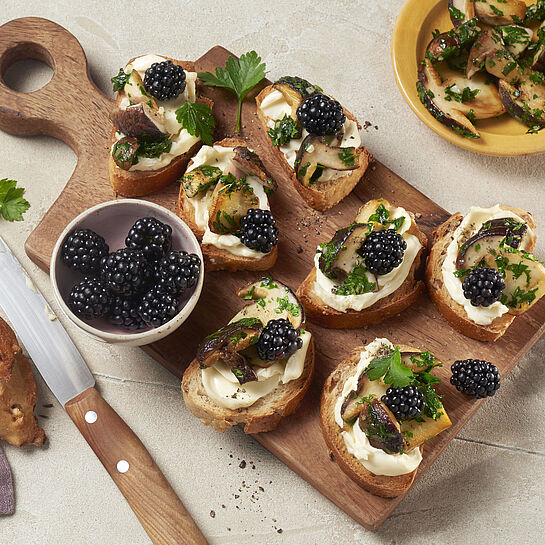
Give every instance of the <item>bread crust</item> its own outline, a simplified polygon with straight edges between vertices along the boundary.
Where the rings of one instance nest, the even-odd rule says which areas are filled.
[[[285,159],[283,154],[279,148],[270,144],[277,164],[281,166],[285,178],[291,180],[295,188],[309,206],[319,211],[325,211],[336,205],[349,194],[360,181],[373,159],[372,154],[363,146],[356,148],[355,152],[358,156],[355,161],[358,167],[343,176],[331,181],[317,183],[312,187],[305,187],[298,181],[294,170]],[[267,124],[268,119],[262,112],[260,107],[264,98],[273,91],[272,84],[263,89],[256,97],[257,109],[257,114],[266,132],[270,129]],[[358,123],[358,129],[362,129],[354,116],[347,110],[343,108],[345,114],[347,118]]]
[[[201,249],[206,262],[206,269],[210,271],[225,270],[233,272],[240,270],[267,271],[273,267],[276,262],[278,255],[278,246],[275,246],[270,252],[259,259],[242,256],[237,256],[223,249],[217,247],[211,244],[201,243]],[[176,213],[190,228],[198,239],[201,241],[205,231],[196,224],[195,219],[195,208],[187,197],[183,188],[182,184],[180,184],[178,203]],[[225,147],[248,146],[248,143],[239,138],[226,138],[213,144]],[[187,165],[186,170],[193,162],[193,154]]]
[[[168,165],[157,170],[149,171],[131,171],[122,169],[117,166],[110,152],[108,162],[109,178],[114,194],[126,197],[141,197],[160,190],[176,181],[187,165],[189,161],[197,152],[203,144],[201,140],[193,145],[187,152],[174,158]],[[195,72],[195,64],[191,61],[180,61],[165,57],[165,58],[191,72]],[[213,109],[213,101],[205,97],[199,96],[200,86],[197,79],[196,92],[197,102],[206,103]],[[110,144],[110,150],[115,141],[116,127],[113,127]],[[122,97],[118,92],[116,99],[116,108],[120,104]],[[134,58],[128,62],[134,62]]]
[[[503,335],[515,318],[515,314],[507,313],[495,319],[488,325],[479,325],[468,318],[464,307],[452,299],[445,286],[442,277],[442,265],[446,256],[447,249],[452,240],[455,231],[461,223],[464,217],[461,213],[457,212],[434,230],[432,237],[432,247],[428,258],[425,277],[429,295],[443,317],[449,322],[451,326],[466,336],[483,341],[495,341]],[[527,212],[515,207],[501,206],[502,209],[512,211],[524,220],[533,232],[536,226],[533,217]],[[535,238],[530,242],[529,251],[532,252],[535,246]]]
[[[412,220],[411,228],[407,232],[417,237],[422,245],[403,284],[393,293],[381,299],[371,306],[361,311],[349,309],[344,313],[329,306],[314,292],[313,288],[316,278],[316,268],[314,267],[297,290],[296,294],[304,307],[309,320],[327,328],[334,328],[351,329],[381,322],[403,311],[415,302],[425,289],[424,283],[416,278],[428,245],[428,240],[425,234],[418,228],[413,214],[409,212]]]
[[[349,357],[341,362],[326,379],[322,392],[320,414],[320,421],[324,438],[330,452],[341,469],[353,480],[366,490],[375,495],[387,498],[392,498],[404,493],[409,489],[414,480],[417,469],[405,475],[395,476],[376,475],[365,468],[358,459],[348,452],[344,440],[341,435],[342,430],[335,420],[334,410],[337,400],[342,394],[344,383],[354,372],[358,364],[361,352],[361,347],[354,350]],[[412,349],[401,345],[401,349],[407,348]]]
[[[263,433],[275,429],[283,418],[293,413],[309,388],[313,379],[315,355],[314,342],[313,336],[309,343],[302,375],[298,379],[285,384],[279,384],[275,390],[260,399],[250,407],[232,410],[222,407],[209,398],[204,389],[199,362],[195,358],[184,373],[181,386],[184,401],[189,410],[206,425],[223,432],[236,425],[240,425],[247,434]]]

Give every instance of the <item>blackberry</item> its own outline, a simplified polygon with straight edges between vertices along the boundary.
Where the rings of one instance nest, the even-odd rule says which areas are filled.
[[[473,306],[480,306],[487,307],[500,299],[505,286],[505,282],[498,270],[485,267],[479,267],[471,270],[463,281],[462,286],[465,298],[470,300]]]
[[[124,328],[128,330],[137,330],[146,328],[147,326],[138,313],[139,301],[133,297],[129,296],[115,296],[111,302],[110,309],[107,315],[107,319],[113,324]]]
[[[178,312],[178,301],[176,297],[158,288],[154,288],[145,294],[138,308],[138,312],[143,321],[149,326],[154,327],[158,327],[170,321]]]
[[[102,282],[97,277],[86,277],[73,287],[68,298],[68,307],[79,317],[88,320],[104,316],[109,310],[111,303],[111,294]]]
[[[342,127],[346,119],[343,109],[339,102],[323,94],[319,93],[306,98],[297,109],[297,116],[301,124],[309,133],[324,136],[338,133]]]
[[[452,375],[450,380],[451,384],[455,386],[457,390],[467,395],[477,398],[482,398],[494,395],[500,386],[500,377],[497,367],[491,363],[481,360],[468,359],[455,361],[451,367]]]
[[[137,220],[130,230],[125,240],[126,248],[132,249],[141,250],[149,261],[157,261],[170,250],[172,239],[172,228],[153,217],[148,217]]]
[[[147,287],[152,275],[152,270],[145,258],[143,252],[124,248],[112,253],[102,258],[100,267],[101,277],[107,288],[119,295],[130,295],[142,291]]]
[[[62,259],[65,265],[72,269],[77,270],[86,275],[97,273],[102,258],[109,253],[109,248],[103,237],[89,229],[78,229],[70,232],[63,242],[61,252]]]
[[[405,386],[407,387],[397,388],[391,387],[387,389],[386,394],[381,397],[381,401],[386,404],[388,408],[392,411],[397,420],[405,420],[419,416],[424,408],[424,395],[414,386]]]
[[[278,230],[273,216],[271,212],[267,210],[257,209],[252,208],[248,210],[246,214],[240,221],[240,239],[243,244],[249,248],[265,253],[269,253],[278,242]]]
[[[186,75],[182,67],[174,64],[170,59],[159,63],[154,63],[146,70],[144,80],[144,87],[154,98],[161,100],[166,100],[176,98],[185,90],[186,84]]]
[[[171,251],[157,263],[155,271],[156,281],[156,286],[174,295],[179,295],[185,290],[193,287],[197,282],[200,274],[201,266],[201,259],[195,254],[189,254],[184,251]]]
[[[277,319],[269,321],[261,333],[256,346],[260,358],[265,361],[274,361],[279,359],[283,359],[302,347],[302,341],[297,332],[289,321],[285,319]]]
[[[402,263],[403,258],[407,245],[402,236],[392,229],[385,229],[383,230],[371,232],[366,238],[360,250],[360,253],[364,259],[367,269],[372,273],[378,275],[383,275],[387,274]]]

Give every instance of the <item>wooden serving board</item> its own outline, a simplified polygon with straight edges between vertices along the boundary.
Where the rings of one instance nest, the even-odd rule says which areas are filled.
[[[381,324],[357,330],[329,330],[308,324],[317,344],[316,375],[312,388],[294,415],[284,420],[276,431],[255,436],[265,447],[358,522],[370,529],[377,529],[404,498],[384,499],[371,495],[352,482],[329,456],[320,430],[319,417],[320,392],[325,377],[353,348],[378,337],[431,350],[446,364],[437,371],[444,381],[438,388],[453,425],[427,444],[417,478],[421,478],[446,446],[483,403],[460,395],[449,383],[449,367],[453,360],[474,357],[495,362],[504,378],[545,330],[545,300],[515,321],[504,337],[495,343],[483,343],[461,336],[443,320],[426,295],[400,315]],[[0,128],[15,135],[48,134],[61,139],[73,148],[79,157],[76,169],[59,197],[27,240],[26,251],[32,260],[46,271],[56,238],[71,219],[92,205],[114,198],[107,177],[107,154],[110,132],[108,117],[113,101],[101,93],[89,78],[85,55],[78,41],[65,29],[50,21],[37,18],[25,18],[12,21],[0,27],[0,76],[12,62],[29,57],[45,61],[55,70],[52,80],[42,89],[26,95],[9,89],[0,79]],[[350,223],[360,205],[371,198],[383,197],[416,213],[422,230],[429,236],[434,228],[449,216],[447,212],[379,162],[375,162],[354,192],[339,205],[326,213],[319,213],[306,206],[290,183],[284,179],[269,150],[266,136],[257,119],[254,100],[258,88],[244,103],[242,133],[278,180],[280,188],[272,199],[272,209],[280,227],[279,259],[271,275],[295,289],[311,269],[316,245],[328,239],[337,229]],[[179,378],[193,357],[197,344],[205,335],[225,324],[242,305],[234,293],[235,289],[259,276],[254,273],[211,272],[207,274],[201,299],[189,320],[170,336],[145,348],[148,353]],[[209,88],[205,93],[214,101],[218,140],[233,133],[236,103],[233,96],[221,90]],[[198,71],[207,71],[223,65],[230,53],[217,45],[195,62]],[[174,211],[177,201],[178,183],[148,198]],[[174,56],[176,51],[158,52]]]

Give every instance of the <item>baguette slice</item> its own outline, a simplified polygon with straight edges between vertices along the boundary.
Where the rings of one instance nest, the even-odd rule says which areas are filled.
[[[320,211],[325,211],[337,204],[350,193],[362,178],[373,158],[370,152],[364,147],[358,147],[355,152],[358,156],[355,161],[357,166],[354,170],[349,171],[346,175],[330,181],[318,182],[312,186],[304,187],[297,179],[294,169],[289,165],[280,149],[270,143],[270,138],[266,136],[272,148],[276,161],[281,167],[286,179],[290,179],[295,188],[309,206]],[[265,97],[274,90],[272,85],[263,89],[256,98],[258,116],[266,133],[270,130],[267,122],[271,119],[264,115],[260,106]],[[348,110],[343,108],[345,114],[348,119],[358,122]],[[358,130],[362,127],[358,124]]]
[[[434,230],[432,238],[432,247],[428,258],[426,270],[426,283],[430,297],[444,318],[457,330],[469,337],[483,341],[495,341],[504,334],[515,318],[515,314],[507,313],[495,319],[488,325],[477,324],[468,318],[463,306],[452,299],[445,286],[442,277],[442,266],[446,255],[447,249],[453,238],[454,233],[465,217],[459,212],[454,214],[442,224]],[[531,230],[535,230],[536,224],[530,213],[515,207],[501,206],[505,210],[510,210],[523,219]],[[535,246],[535,239],[532,239],[528,251],[532,252]]]
[[[361,311],[349,309],[344,313],[329,306],[315,293],[313,287],[316,280],[316,268],[314,267],[297,290],[297,295],[304,307],[309,320],[323,327],[341,329],[351,329],[381,322],[401,312],[415,302],[424,290],[424,283],[416,278],[420,268],[424,252],[427,248],[428,242],[426,235],[418,228],[413,214],[409,211],[412,221],[411,227],[407,232],[417,237],[422,245],[403,284],[393,293],[379,300],[371,306]]]
[[[343,438],[341,434],[342,430],[335,420],[334,410],[337,400],[342,394],[345,382],[355,371],[360,358],[361,348],[354,350],[350,356],[339,364],[326,380],[322,391],[320,415],[320,419],[323,435],[326,443],[337,464],[348,476],[366,490],[375,495],[388,498],[392,498],[407,492],[414,480],[417,469],[407,474],[395,476],[376,475],[365,468],[358,459],[353,456],[347,449]],[[401,349],[413,350],[413,348],[400,345]],[[424,446],[420,446],[421,452]]]
[[[185,153],[176,157],[166,166],[154,171],[130,171],[119,168],[116,164],[110,152],[108,161],[109,179],[115,194],[127,197],[140,197],[161,190],[177,180],[191,158],[202,147],[202,141],[198,141]],[[186,71],[195,72],[194,61],[180,61],[166,57],[165,60],[170,60],[175,64],[182,66]],[[197,80],[196,88],[197,102],[206,103],[212,109],[213,103],[209,98],[199,96],[199,80]],[[110,150],[115,141],[116,127],[113,127],[110,145]],[[118,93],[116,99],[116,106],[119,106],[122,99],[122,93]],[[134,58],[128,62],[134,62]]]
[[[251,257],[239,256],[235,255],[224,249],[218,248],[214,245],[205,243],[200,245],[206,262],[206,267],[208,271],[223,270],[233,271],[242,270],[267,271],[273,267],[278,257],[278,246],[275,246],[270,252],[260,259],[255,259]],[[192,204],[186,195],[181,183],[177,208],[177,214],[181,219],[185,221],[198,239],[201,241],[205,231],[196,224],[195,219],[195,210]],[[239,138],[226,138],[213,144],[225,147],[248,146],[247,142]],[[192,160],[191,158],[187,166],[191,166]]]

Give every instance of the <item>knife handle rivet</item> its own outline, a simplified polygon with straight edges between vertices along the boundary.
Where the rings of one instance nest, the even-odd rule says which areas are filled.
[[[126,473],[129,469],[129,463],[125,460],[119,460],[117,464],[117,468],[118,472],[122,473]]]
[[[98,418],[98,416],[96,412],[91,410],[89,411],[87,411],[85,415],[85,421],[90,424],[92,424],[96,422]]]

